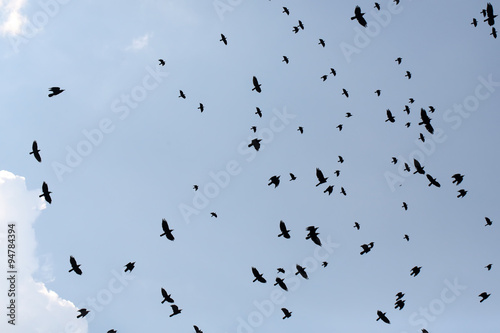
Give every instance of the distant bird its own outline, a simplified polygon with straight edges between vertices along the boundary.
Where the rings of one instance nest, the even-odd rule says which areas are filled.
[[[289,60],[287,56],[283,56],[282,62],[285,62],[287,65],[289,62]]]
[[[181,98],[186,99],[186,97],[183,91],[181,89],[179,92],[180,95],[177,97]]]
[[[434,178],[429,174],[426,175],[426,176],[430,183],[427,185],[429,186],[433,185],[437,187],[440,187],[441,186],[439,182],[437,182],[436,178]]]
[[[33,141],[32,146],[32,151],[28,154],[33,154],[35,158],[38,162],[41,162],[41,157],[39,153],[41,151],[38,148],[37,142],[35,141]]]
[[[464,177],[465,176],[458,173],[457,173],[452,176],[453,179],[455,179],[451,182],[453,183],[457,185],[458,185],[463,181]]]
[[[113,329],[109,330],[108,329],[107,333],[117,333],[117,331]]]
[[[287,7],[283,7],[283,12],[281,13],[285,13],[287,15],[291,14],[290,13]]]
[[[291,312],[285,308],[281,308],[282,311],[284,315],[283,319],[289,318],[291,317],[291,313],[293,312]]]
[[[409,172],[411,171],[409,165],[405,162],[404,164],[405,168],[404,166],[404,171]]]
[[[402,207],[406,210],[404,211],[408,210],[408,206],[406,202],[405,203],[404,201]]]
[[[496,40],[497,36],[497,32],[495,28],[496,27],[492,27],[492,32],[489,34],[492,35]]]
[[[390,320],[386,317],[386,313],[381,312],[383,311],[378,310],[377,312],[378,318],[375,320],[378,321],[379,319],[388,324],[390,324]]]
[[[459,196],[458,194],[457,198],[461,198],[466,196],[464,195],[466,195],[468,191],[464,190],[465,189],[461,189],[457,192],[459,192]]]
[[[294,274],[296,275],[300,274],[304,279],[308,279],[308,276],[305,270],[305,267],[303,267],[297,264],[296,267],[297,268],[297,272]]]
[[[352,115],[350,112],[346,112],[346,116],[344,117],[348,118],[353,116]]]
[[[382,9],[381,8],[379,3],[375,2],[374,7],[375,8],[378,10]]]
[[[374,92],[378,95],[376,96],[380,96],[381,92],[381,90],[379,89]]]
[[[258,107],[256,107],[256,111],[255,114],[257,114],[261,119],[262,115],[262,112],[260,108]]]
[[[173,316],[181,313],[182,309],[179,309],[177,305],[173,304],[171,306],[173,313],[168,316],[171,317]]]
[[[299,126],[297,130],[298,131],[302,134],[303,134],[303,127],[301,126]]]
[[[323,82],[327,80],[328,76],[329,75],[325,75],[321,76],[321,78],[323,81]]]
[[[132,271],[135,267],[135,262],[131,262],[127,263],[124,267],[126,267],[124,271],[125,272],[129,271],[132,272]]]
[[[278,273],[280,273],[285,274],[285,270],[282,268],[277,268]]]
[[[165,61],[163,59],[159,59],[159,65],[164,66],[165,65]]]
[[[406,112],[409,116],[410,112],[410,109],[408,105],[405,105],[405,107],[404,112]]]
[[[81,269],[80,268],[81,265],[79,264],[77,264],[76,259],[72,256],[70,256],[70,263],[72,268],[71,268],[68,272],[74,271],[76,274],[81,275],[82,273]]]
[[[492,220],[490,218],[486,217],[485,218],[486,222],[485,226],[491,226],[492,224]]]
[[[226,46],[227,44],[227,39],[225,35],[223,34],[221,34],[221,38],[220,41],[222,41]]]
[[[419,140],[422,140],[420,141],[425,142],[425,138],[423,134],[421,132],[419,135]]]
[[[299,27],[297,26],[293,26],[292,30],[295,34],[299,32]]]
[[[253,82],[254,88],[252,88],[252,92],[254,90],[258,92],[259,93],[261,93],[261,84],[259,84],[258,80],[254,75],[253,78]]]
[[[321,246],[321,242],[318,236],[320,234],[316,232],[318,228],[313,226],[310,226],[305,229],[309,231],[308,234],[305,239],[311,239],[316,245]]]
[[[285,221],[280,221],[280,229],[281,233],[277,236],[279,237],[283,236],[284,238],[289,239],[290,237],[289,230],[287,230],[286,226],[284,222]]]
[[[298,24],[300,28],[300,29],[304,30],[304,26],[301,20],[298,20]]]
[[[267,282],[264,277],[263,279],[263,274],[260,274],[258,270],[254,267],[252,267],[252,272],[255,278],[253,281],[253,282],[258,281],[262,283],[266,283]]]
[[[414,174],[418,173],[421,174],[425,174],[424,167],[422,166],[421,165],[419,161],[415,159],[414,160],[414,165],[416,169],[416,172],[415,170]]]
[[[405,127],[409,128],[411,124],[412,123],[408,122],[405,124]]]
[[[401,292],[398,292],[396,295],[396,300],[398,300],[402,299],[402,296],[403,298],[405,294]]]
[[[492,7],[491,3],[487,3],[487,7],[486,10],[487,18],[483,21],[486,22],[487,22],[489,26],[493,26],[495,24],[495,20],[494,20],[497,15],[494,15],[493,10],[493,5]]]
[[[333,173],[338,177],[339,177],[340,173],[340,170],[337,170]]]
[[[414,103],[414,99],[413,98],[409,98],[409,103],[412,104]]]
[[[80,314],[76,317],[78,318],[82,318],[86,316],[90,311],[84,308],[80,309],[78,311]]]
[[[161,293],[163,297],[163,300],[161,301],[162,305],[164,302],[173,303],[174,303],[174,301],[171,297],[171,295],[167,293],[167,291],[163,288],[161,288]]]
[[[407,241],[409,241],[409,237],[406,233],[403,238]]]
[[[430,333],[425,329],[421,329],[422,333]]]
[[[203,331],[202,331],[195,325],[193,325],[194,329],[195,329],[195,333],[203,333]]]
[[[391,163],[393,164],[397,164],[398,160],[396,157],[392,157]]]
[[[167,239],[171,240],[172,241],[175,239],[172,233],[173,229],[169,229],[168,223],[167,223],[166,219],[162,219],[162,226],[163,232],[160,236],[160,237],[165,235]]]
[[[284,279],[282,279],[278,277],[277,277],[275,281],[277,282],[274,285],[274,286],[279,285],[283,290],[288,291],[286,284],[284,283]]]
[[[482,17],[486,17],[486,9],[482,9],[480,13],[484,16]]]
[[[343,126],[344,125],[340,124],[337,126],[335,127],[339,129],[339,131],[342,131],[343,127]]]
[[[43,182],[42,187],[42,194],[38,196],[40,197],[44,196],[45,201],[51,204],[52,200],[50,194],[53,193],[49,191],[48,186],[46,183],[47,182]]]
[[[344,195],[345,197],[347,195],[345,190],[342,186],[340,192],[340,193]]]
[[[336,76],[336,72],[334,68],[330,68],[330,73],[334,76]]]
[[[280,181],[280,176],[275,176],[277,175],[273,176],[269,179],[268,187],[269,186],[272,184],[274,184],[275,188],[279,185]]]
[[[199,188],[198,185],[193,185],[194,192],[195,190],[196,192]]]
[[[395,121],[395,117],[394,117],[389,109],[386,110],[387,118],[385,121],[385,122],[390,121],[388,122],[394,123]]]
[[[429,118],[425,109],[421,108],[421,122],[419,122],[419,125],[425,125],[425,127],[430,134],[434,134],[434,130],[430,122],[431,120],[431,118]]]
[[[329,262],[323,261],[322,263],[322,267],[327,267],[328,263]]]
[[[492,267],[492,264],[489,264],[484,267],[487,268],[488,271],[490,271]]]
[[[328,186],[323,192],[324,193],[328,193],[328,195],[331,195],[333,191],[334,186],[332,185]]]
[[[395,307],[393,308],[398,309],[400,310],[403,309],[403,308],[405,304],[405,300],[400,300],[402,299],[398,300],[395,303]]]
[[[398,59],[397,57],[395,61],[399,64],[397,65],[400,65],[402,61],[402,58],[401,57],[398,57]]]
[[[393,0],[393,1],[397,6],[399,4],[400,0]]]
[[[427,107],[429,108],[429,112],[432,113],[436,112],[435,111],[435,108],[432,106]]]
[[[347,99],[349,96],[348,91],[346,89],[342,89],[343,93],[342,91],[342,95],[345,95]]]
[[[322,172],[319,168],[316,168],[316,176],[319,182],[317,185],[316,183],[316,187],[327,182],[328,177],[325,178]]]
[[[358,230],[360,230],[360,226],[358,222],[355,222],[353,227],[357,229]]]
[[[255,133],[256,133],[257,127],[256,126],[252,126],[250,129]]]
[[[351,17],[351,20],[355,20],[356,19],[360,25],[364,26],[362,27],[367,27],[367,23],[363,16],[366,14],[361,12],[361,8],[358,6],[357,5],[354,11],[355,16]]]
[[[339,155],[338,157],[338,161],[339,163],[343,163],[344,161],[343,157]]]
[[[260,146],[260,141],[262,141],[262,139],[258,139],[256,138],[251,141],[251,142],[248,146],[248,147],[252,147],[253,146],[257,152],[258,150],[259,152]]]
[[[209,213],[211,214],[211,217],[213,217],[217,218],[218,217],[216,213],[214,212]]]
[[[480,303],[481,302],[482,302],[488,298],[491,294],[489,294],[486,292],[482,292],[482,293],[478,295],[480,297],[481,297]]]
[[[411,271],[410,275],[415,277],[419,274],[422,267],[414,266],[411,270]]]
[[[204,105],[201,103],[199,103],[199,107],[197,109],[201,110],[199,111],[202,112],[204,111]]]
[[[359,253],[362,255],[366,253],[370,252],[374,245],[374,242],[369,242],[371,243],[361,245],[361,246],[363,250],[363,251]]]
[[[323,39],[319,39],[319,43],[317,43],[323,47],[325,47],[326,44],[325,43]]]
[[[64,90],[65,89],[60,89],[60,87],[52,87],[48,89],[50,90],[48,91],[52,92],[48,95],[48,97],[52,97],[57,95],[63,92]]]
[[[411,75],[412,77],[411,72],[407,71],[406,71],[405,77],[408,77],[406,78],[411,79]]]

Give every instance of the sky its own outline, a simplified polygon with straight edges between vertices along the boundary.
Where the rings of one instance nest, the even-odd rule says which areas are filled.
[[[0,3],[0,39],[2,60],[0,142],[0,209],[1,278],[2,332],[59,332],[63,333],[163,331],[194,332],[193,324],[205,332],[247,333],[284,331],[371,332],[449,332],[464,331],[498,332],[499,293],[498,163],[500,84],[499,45],[480,12],[487,3],[419,0],[380,1],[380,12],[371,1],[215,0],[109,2],[58,0],[13,0]],[[7,323],[7,267],[8,225],[14,223],[16,232],[16,326]],[[442,185],[430,187],[426,176],[414,173],[414,158]],[[182,313],[174,317],[169,303],[162,304],[161,287],[171,294]],[[435,131],[431,135],[420,123],[420,110],[425,108]],[[321,247],[306,239],[308,225],[318,227]],[[367,28],[350,19],[357,4],[362,8]],[[162,238],[162,219],[166,218],[176,240]],[[82,276],[69,272],[71,255],[81,264]],[[50,205],[39,195],[44,181],[52,192]],[[30,155],[32,141],[38,141],[42,163]],[[280,220],[285,222],[292,238],[278,237]],[[253,282],[252,266],[261,272],[268,283]],[[405,293],[403,310],[394,309],[397,292]],[[59,86],[65,91],[49,99],[48,87]],[[308,280],[295,274],[297,264],[306,267]],[[317,187],[316,167],[329,179]],[[284,278],[288,291],[273,285],[277,276]],[[370,252],[360,256],[361,244],[375,243]],[[257,77],[263,92],[252,91],[252,76]],[[376,321],[378,310],[385,312],[391,323]],[[465,175],[461,185],[452,184],[452,174]],[[262,139],[259,151],[247,146],[255,138]],[[271,176],[280,176],[280,186],[268,186]],[[409,276],[413,266],[423,267],[418,277]],[[91,311],[85,318],[75,318],[82,307]],[[124,265],[135,261],[135,270],[124,273]],[[287,308],[293,315],[283,321],[281,308]],[[396,122],[385,122],[388,108]],[[482,291],[492,295],[480,304]],[[460,188],[468,191],[465,197],[457,198]],[[305,27],[294,34],[299,19]],[[332,195],[323,191],[333,184]],[[219,40],[225,34],[227,46]]]

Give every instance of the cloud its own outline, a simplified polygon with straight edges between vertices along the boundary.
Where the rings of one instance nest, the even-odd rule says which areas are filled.
[[[148,33],[143,36],[133,39],[131,44],[125,49],[129,50],[133,50],[135,51],[140,50],[147,46],[149,42],[151,35]]]
[[[33,226],[37,217],[46,206],[43,198],[39,198],[40,190],[27,190],[24,177],[17,176],[7,171],[0,171],[0,253],[4,253],[0,258],[0,269],[3,275],[8,273],[6,254],[7,250],[7,236],[8,224],[15,223],[15,232],[16,238],[15,242],[16,268],[16,293],[15,297],[16,311],[15,329],[20,332],[43,332],[86,333],[88,329],[87,319],[76,319],[77,309],[73,303],[58,296],[54,291],[48,290],[43,282],[36,281],[33,276],[39,269],[39,260],[35,256],[36,240]],[[5,291],[9,290],[10,286],[8,280],[3,277],[0,281],[0,290]],[[11,298],[4,292],[1,297],[1,304],[8,304]],[[0,331],[7,331],[1,326],[12,326],[2,319],[0,326]],[[5,307],[1,316],[6,317],[7,311]]]
[[[21,12],[22,8],[25,6],[26,0],[5,0],[0,2],[0,30],[3,35],[20,35],[24,26],[28,20]]]

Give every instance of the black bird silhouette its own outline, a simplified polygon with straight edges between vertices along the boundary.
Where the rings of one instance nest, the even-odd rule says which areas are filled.
[[[81,275],[82,273],[81,269],[80,268],[81,265],[77,264],[76,259],[72,256],[70,256],[70,263],[72,268],[67,272],[69,272],[74,271],[76,274]]]
[[[405,294],[401,292],[398,292],[396,295],[396,300],[398,300],[402,299],[402,296],[403,298]]]
[[[277,175],[273,176],[269,179],[268,187],[269,186],[272,184],[276,185],[275,186],[275,188],[279,185],[280,181],[280,176],[275,176]]]
[[[316,187],[326,182],[328,178],[328,177],[325,178],[322,172],[319,168],[316,168],[316,176],[319,182],[320,183],[316,184]]]
[[[220,41],[222,41],[226,46],[227,44],[227,39],[225,35],[223,34],[221,34],[221,38]]]
[[[290,237],[289,230],[287,230],[285,223],[281,219],[280,224],[280,229],[281,233],[277,236],[279,237],[283,236],[284,238],[289,239]]]
[[[404,201],[402,207],[406,210],[404,211],[408,210],[408,206],[406,202],[405,203]]]
[[[117,331],[113,329],[109,330],[108,329],[107,333],[117,333]]]
[[[292,30],[295,34],[299,32],[299,27],[297,26],[293,26]]]
[[[492,7],[491,3],[487,3],[487,6],[486,11],[487,17],[484,21],[484,22],[488,22],[489,26],[493,26],[495,24],[495,20],[494,20],[497,15],[494,15],[493,10],[493,5]]]
[[[126,272],[129,271],[131,272],[135,267],[135,262],[131,262],[127,263],[124,267],[126,267],[124,271]]]
[[[289,62],[289,60],[287,56],[283,56],[282,62],[285,62],[287,65]]]
[[[397,65],[400,65],[402,61],[402,58],[401,57],[398,57],[398,59],[397,57],[395,61],[399,64]]]
[[[489,34],[492,35],[496,40],[497,36],[497,32],[495,28],[496,27],[492,27],[492,32]]]
[[[457,173],[452,176],[452,177],[454,180],[453,179],[452,183],[456,183],[456,185],[458,185],[463,181],[464,177],[465,176],[458,173]]]
[[[202,112],[204,111],[204,105],[201,103],[199,103],[199,107],[197,109],[201,110],[199,111]]]
[[[409,98],[409,103],[412,104],[413,104],[415,100],[413,98]]]
[[[260,141],[262,141],[262,139],[258,139],[256,138],[251,141],[251,142],[248,146],[248,147],[252,147],[252,146],[257,150],[255,151],[259,151],[260,147]]]
[[[345,95],[347,99],[349,96],[348,91],[345,89],[341,89],[343,90],[342,95]]]
[[[159,63],[162,67],[163,66],[165,65],[165,61],[163,59],[159,59]]]
[[[376,96],[380,96],[381,92],[381,90],[379,89],[374,92],[378,95]]]
[[[333,173],[338,177],[339,177],[340,173],[340,170],[337,170]]]
[[[326,44],[325,43],[323,39],[319,39],[319,43],[317,43],[323,47],[325,47]]]
[[[79,309],[78,311],[80,314],[76,317],[78,318],[82,318],[86,316],[90,311],[85,308],[81,308],[83,309]]]
[[[472,26],[477,27],[477,22],[476,18],[473,18],[471,25],[474,25]]]
[[[329,262],[323,261],[322,263],[322,267],[327,267],[328,263]]]
[[[328,75],[323,75],[322,77],[321,75],[321,80],[322,78],[323,82],[326,81],[327,77],[328,79]]]
[[[252,267],[252,272],[255,278],[253,281],[253,282],[258,281],[262,283],[266,283],[267,282],[264,277],[263,279],[263,274],[260,274],[258,270],[254,267]]]
[[[299,126],[297,130],[302,134],[303,134],[303,127],[301,126]]]
[[[367,23],[363,16],[366,14],[361,12],[361,8],[358,6],[357,5],[354,11],[355,16],[351,17],[351,20],[355,20],[356,19],[360,25],[364,26],[362,27],[367,27]]]
[[[489,294],[486,292],[482,292],[482,293],[478,295],[480,297],[481,297],[480,303],[481,302],[482,302],[488,298],[491,294]]]
[[[403,238],[407,241],[409,241],[409,237],[406,233]]]
[[[375,8],[378,10],[382,9],[381,8],[379,3],[375,2],[374,7]]]
[[[429,108],[429,112],[432,113],[436,112],[435,111],[435,108],[432,106],[427,107]]]
[[[32,146],[32,151],[28,154],[33,154],[35,158],[38,162],[41,162],[41,157],[39,153],[41,151],[38,148],[37,142],[35,141],[33,141]]]
[[[283,319],[290,318],[292,313],[293,312],[291,312],[285,308],[281,308],[282,311],[284,315]]]
[[[174,304],[172,305],[171,306],[173,313],[168,316],[171,317],[173,316],[181,313],[182,309],[179,309],[177,305]]]
[[[464,190],[465,189],[461,189],[457,192],[459,192],[459,196],[458,194],[457,198],[461,198],[466,196],[464,195],[466,195],[468,191]]]
[[[395,303],[395,307],[393,308],[398,309],[400,310],[403,309],[403,308],[405,304],[405,300],[400,300],[402,299],[398,300]]]
[[[296,180],[296,176],[292,173],[290,173],[290,179],[291,177],[290,181]]]
[[[385,122],[390,121],[388,122],[394,123],[395,121],[395,117],[394,117],[389,109],[386,110],[387,118],[385,121]]]
[[[297,264],[296,267],[297,268],[297,272],[294,274],[296,275],[300,274],[304,279],[308,279],[308,276],[305,270],[305,267],[303,267]]]
[[[255,114],[256,114],[261,118],[262,117],[262,113],[260,108],[258,107],[256,107],[256,111]]]
[[[352,114],[350,112],[346,112],[346,118],[352,117]]]
[[[410,112],[410,109],[408,105],[405,105],[405,107],[404,112],[406,112],[409,116]]]
[[[278,277],[276,279],[276,284],[275,282],[274,286],[279,285],[283,290],[288,291],[286,284],[284,283],[284,279],[282,279]]]
[[[404,166],[404,171],[409,172],[411,171],[409,165],[405,162],[404,164],[405,168]]]
[[[363,250],[363,251],[359,253],[362,255],[366,253],[370,252],[374,245],[374,242],[369,242],[371,243],[361,245],[361,246]]]
[[[333,191],[333,187],[335,186],[331,185],[329,186],[325,189],[323,193],[328,193],[328,195],[331,195]]]
[[[431,118],[429,118],[425,109],[421,108],[421,122],[419,122],[419,126],[420,125],[424,124],[428,132],[432,134],[434,133],[434,130],[430,122],[431,120]]]
[[[257,127],[256,126],[252,126],[250,129],[255,133],[256,133]]]
[[[331,68],[330,69],[330,73],[334,76],[336,76],[336,72],[335,69]]]
[[[405,124],[405,127],[409,128],[411,124],[412,123],[408,122]]]
[[[393,0],[393,3],[394,1],[396,5],[398,5],[400,1],[401,0]]]
[[[424,167],[422,166],[421,165],[419,161],[415,159],[414,160],[414,165],[416,169],[416,172],[415,170],[414,174],[418,173],[421,174],[425,174]]]
[[[161,288],[161,293],[163,297],[163,300],[161,301],[162,305],[164,302],[173,303],[174,303],[174,301],[171,297],[171,295],[167,293],[167,291],[163,288]]]
[[[485,218],[486,223],[485,226],[491,226],[492,224],[492,220],[490,218],[486,217]]]
[[[411,75],[412,76],[410,72],[408,71],[406,71],[405,77],[408,77],[406,78],[411,79]]]
[[[195,325],[193,325],[194,329],[195,329],[195,333],[203,333],[203,331],[202,331]]]
[[[57,95],[63,92],[65,90],[58,87],[51,87],[50,89],[49,87],[50,94],[48,94],[48,97],[52,97]]]
[[[283,12],[281,13],[286,13],[284,14],[289,15],[290,14],[288,8],[287,7],[283,7]]]
[[[173,230],[174,232],[174,229],[169,229],[168,223],[167,223],[166,219],[162,219],[162,226],[163,232],[160,236],[160,237],[165,235],[167,239],[171,240],[172,241],[175,239],[172,233]]]
[[[376,321],[381,320],[388,324],[390,324],[390,320],[386,317],[386,313],[381,312],[383,311],[377,310],[378,319],[377,317]]]
[[[484,267],[487,268],[488,271],[490,271],[492,267],[492,264],[489,264]]]
[[[259,93],[261,93],[261,84],[259,84],[258,80],[254,75],[253,77],[253,81],[252,79],[254,87],[253,89],[252,87],[252,91],[254,90],[258,92]]]
[[[338,157],[338,161],[339,163],[343,163],[344,161],[343,157],[339,155]]]
[[[282,268],[277,268],[278,273],[280,273],[284,274],[285,272],[286,271]]]
[[[430,333],[425,329],[421,329],[422,333]]]
[[[318,236],[320,234],[316,232],[318,228],[313,226],[310,226],[305,229],[309,231],[307,237],[306,235],[306,240],[309,239],[311,239],[316,245],[321,246],[321,242]]]
[[[343,126],[344,125],[340,124],[337,126],[335,127],[339,129],[339,131],[342,131],[343,127]]]
[[[304,26],[301,20],[298,20],[298,24],[301,29],[304,30]]]
[[[340,193],[344,195],[345,197],[347,195],[345,190],[342,186],[340,192]]]
[[[484,16],[482,17],[486,17],[486,9],[482,9],[480,13]]]
[[[391,163],[393,164],[397,164],[398,160],[396,157],[392,157]]]
[[[417,138],[423,142],[425,142],[425,138],[423,134],[421,132],[419,135],[419,138]]]
[[[358,230],[360,230],[360,226],[358,222],[355,222],[353,227],[357,229]]]
[[[411,270],[411,271],[410,275],[415,277],[419,274],[422,267],[414,266]]]
[[[181,98],[186,99],[186,97],[183,91],[181,89],[179,93],[181,94],[177,97]]]
[[[199,188],[198,185],[193,185],[194,192],[195,190],[196,192]]]
[[[50,194],[53,193],[49,191],[48,186],[45,181],[44,183],[43,181],[42,187],[42,191],[43,193],[38,197],[44,197],[45,201],[51,204],[52,200]]]
[[[429,174],[426,175],[426,176],[430,183],[427,185],[429,186],[433,185],[437,187],[440,187],[441,186],[439,182],[437,182],[436,178],[434,178]]]
[[[211,214],[211,217],[213,217],[217,218],[218,217],[216,213],[214,212],[209,213]]]

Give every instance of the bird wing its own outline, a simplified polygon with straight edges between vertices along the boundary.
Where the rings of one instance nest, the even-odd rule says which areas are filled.
[[[48,191],[48,186],[45,181],[44,183],[43,181],[42,187],[42,191],[45,193],[49,192]]]
[[[285,223],[282,221],[280,221],[280,231],[281,229],[282,233],[286,233],[287,231]]]
[[[73,269],[76,267],[77,267],[77,263],[74,257],[72,256],[70,256],[70,263]]]
[[[164,232],[168,234],[170,232],[168,224],[166,220],[167,219],[162,219],[162,228]]]
[[[493,15],[493,7],[491,3],[487,3],[487,13],[488,17],[492,17]]]
[[[321,182],[325,181],[324,175],[323,175],[322,171],[318,168],[316,168],[316,175],[319,181]]]

